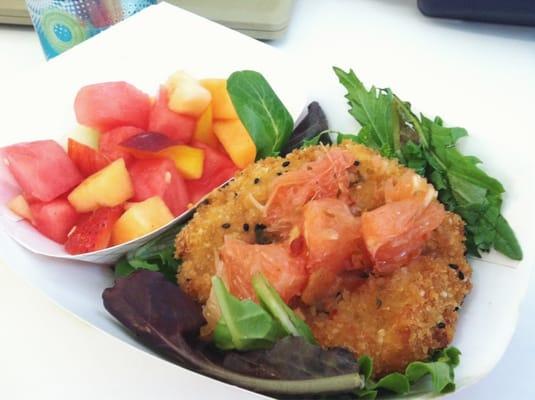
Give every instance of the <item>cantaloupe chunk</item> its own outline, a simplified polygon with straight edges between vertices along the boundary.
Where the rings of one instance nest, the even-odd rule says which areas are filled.
[[[29,205],[25,198],[21,195],[17,195],[8,202],[7,207],[14,213],[20,217],[29,221],[32,221],[32,217]]]
[[[220,142],[236,166],[243,169],[248,165],[254,162],[256,157],[256,147],[248,132],[239,119],[226,121],[222,120],[214,122],[213,127],[214,132]]]
[[[204,143],[214,148],[217,148],[219,143],[217,138],[213,132],[213,125],[212,127],[213,120],[212,105],[210,104],[199,118],[197,122],[196,128],[193,137],[194,140]]]
[[[176,145],[174,146],[168,147],[158,152],[158,156],[165,157],[171,159],[182,176],[187,179],[198,179],[202,177],[204,164],[204,150],[186,145]]]
[[[100,207],[113,207],[121,204],[133,196],[134,192],[132,183],[123,159],[121,158],[116,160],[101,170],[90,176],[80,183],[68,196],[69,201],[77,211],[82,213],[95,210]]]
[[[159,195],[138,203],[132,203],[122,216],[118,219],[113,228],[111,241],[113,245],[124,243],[142,236],[155,230],[173,220],[173,215]]]
[[[227,90],[227,81],[224,79],[205,79],[200,81],[201,85],[210,91],[212,97],[213,119],[237,119],[238,117],[230,97]]]

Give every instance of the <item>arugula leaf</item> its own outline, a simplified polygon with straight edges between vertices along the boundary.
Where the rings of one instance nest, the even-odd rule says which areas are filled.
[[[438,191],[440,201],[451,211],[458,213],[465,222],[466,243],[468,252],[477,256],[494,248],[512,259],[519,260],[523,257],[521,248],[512,229],[501,213],[502,196],[504,189],[500,182],[487,174],[478,166],[481,162],[477,157],[464,155],[456,148],[457,140],[468,135],[465,129],[456,127],[445,127],[441,118],[437,117],[433,120],[422,115],[416,116],[411,110],[410,104],[401,100],[388,89],[377,89],[373,87],[368,91],[352,70],[347,73],[334,66],[335,73],[348,92],[346,96],[350,106],[350,112],[362,126],[357,135],[338,135],[338,142],[349,139],[378,150],[383,156],[395,158],[428,179]]]
[[[333,67],[335,72],[343,86],[349,91],[346,97],[350,106],[350,114],[366,129],[358,134],[365,136],[367,141],[375,148],[380,150],[382,154],[388,157],[392,157],[403,158],[400,148],[399,133],[399,115],[394,111],[393,94],[388,88],[386,91],[378,91],[374,86],[368,91],[352,70],[348,74],[339,68]]]
[[[221,317],[216,326],[213,337],[214,344],[219,348],[223,350],[237,349],[242,350],[262,349],[272,347],[278,339],[287,335],[282,327],[264,308],[250,300],[241,301],[229,293],[220,277],[214,276],[212,279],[212,283],[219,307],[221,311]]]
[[[259,72],[246,70],[232,73],[227,82],[227,89],[233,104],[240,119],[251,136],[257,148],[257,158],[261,158],[278,155],[288,140],[292,131],[294,123],[290,114],[264,77]]]
[[[293,312],[286,304],[275,289],[271,286],[267,280],[260,272],[253,276],[252,283],[253,287],[262,307],[264,307],[282,327],[288,335],[303,337],[306,341],[312,344],[317,343],[308,325]]]
[[[136,249],[129,252],[116,263],[114,271],[116,278],[123,278],[138,270],[142,269],[161,272],[169,281],[176,283],[176,275],[181,261],[174,258],[175,248],[174,244],[176,236],[184,225],[177,225]]]

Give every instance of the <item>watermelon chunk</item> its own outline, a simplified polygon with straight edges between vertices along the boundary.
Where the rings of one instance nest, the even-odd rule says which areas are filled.
[[[64,198],[60,198],[49,202],[38,202],[30,204],[30,210],[34,225],[38,231],[47,237],[61,244],[65,243],[69,233],[78,220],[79,215],[68,201]]]
[[[203,169],[203,174],[200,179],[190,180],[187,181],[187,187],[191,202],[195,203],[211,191],[219,186],[234,176],[238,169],[229,157],[205,144],[200,142],[194,142],[193,146],[205,150],[205,155]]]
[[[84,215],[80,221],[69,236],[65,244],[66,251],[71,254],[80,254],[99,250],[109,247],[111,236],[114,224],[120,217],[124,211],[122,206],[100,208],[88,214]]]
[[[184,179],[178,172],[174,164],[171,160],[162,158],[163,159],[147,159],[137,161],[128,169],[133,183],[135,193],[132,200],[137,202],[146,200],[151,197],[157,196],[161,197],[174,216],[179,215],[185,211],[189,202],[189,197]]]
[[[83,178],[73,162],[59,144],[51,140],[38,141],[18,144],[10,146],[5,149],[5,162],[22,190],[25,198],[30,201],[35,200],[46,202],[50,201],[65,193],[80,183]]]
[[[126,140],[132,137],[140,134],[144,132],[144,130],[133,126],[124,126],[103,133],[100,138],[99,148],[102,153],[112,160],[123,158],[128,165],[133,159],[132,155],[120,147],[119,145]]]
[[[186,144],[190,142],[196,129],[196,121],[194,118],[179,114],[170,110],[168,107],[168,96],[166,88],[162,86],[157,100],[154,104],[151,111],[148,131],[165,134],[173,141],[179,143]]]
[[[86,86],[81,88],[76,97],[74,105],[76,116],[79,123],[99,130],[102,132],[123,126],[133,126],[143,129],[147,128],[151,108],[151,104],[149,96],[130,84],[125,82],[105,82]]]

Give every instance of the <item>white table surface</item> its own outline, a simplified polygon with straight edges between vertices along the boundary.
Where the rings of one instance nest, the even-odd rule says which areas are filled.
[[[297,56],[305,66],[333,64],[345,67],[352,67],[365,74],[368,81],[402,90],[395,85],[396,74],[409,73],[426,84],[421,86],[429,89],[413,102],[421,104],[423,98],[440,105],[429,96],[430,91],[437,93],[466,89],[466,93],[460,92],[460,99],[470,99],[470,91],[499,95],[501,89],[535,90],[535,29],[431,20],[418,13],[415,0],[298,0],[287,37],[271,44]],[[65,399],[71,397],[78,399],[138,399],[187,398],[187,394],[176,393],[171,397],[162,390],[166,381],[173,379],[172,368],[158,367],[158,375],[147,374],[158,361],[124,345],[115,339],[95,329],[58,307],[37,290],[29,286],[11,269],[0,264],[0,399]],[[451,399],[535,399],[535,386],[532,381],[535,369],[535,279],[532,274],[530,289],[523,304],[517,330],[505,355],[493,372],[477,384],[453,395]],[[0,26],[0,83],[14,74],[23,72],[45,61],[37,37],[30,28]],[[464,68],[467,74],[474,74],[473,88],[459,88],[445,76],[437,77],[431,72],[439,64],[448,63],[452,69]],[[341,94],[318,91],[317,98],[328,108],[329,98]],[[351,129],[354,125],[349,117],[336,123],[338,129]],[[483,73],[498,79],[493,82],[478,81],[478,76]],[[515,107],[504,111],[514,118]],[[229,398],[228,392],[222,390],[221,398]],[[433,48],[433,57],[429,57],[426,49]],[[36,88],[20,88],[31,93]],[[239,391],[233,398],[240,398]],[[373,56],[374,63],[367,62]]]

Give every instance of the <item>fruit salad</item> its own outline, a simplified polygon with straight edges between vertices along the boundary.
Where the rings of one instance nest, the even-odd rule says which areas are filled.
[[[74,111],[79,125],[69,137],[65,147],[53,140],[43,140],[12,145],[3,149],[3,161],[19,185],[20,193],[8,202],[7,207],[51,240],[64,245],[67,252],[73,254],[92,252],[134,240],[163,226],[184,213],[212,190],[230,179],[238,171],[256,160],[257,149],[247,130],[239,119],[227,90],[227,81],[223,79],[198,80],[180,70],[174,74],[160,87],[156,96],[152,97],[127,82],[108,82],[89,85],[79,89],[74,102]]]

